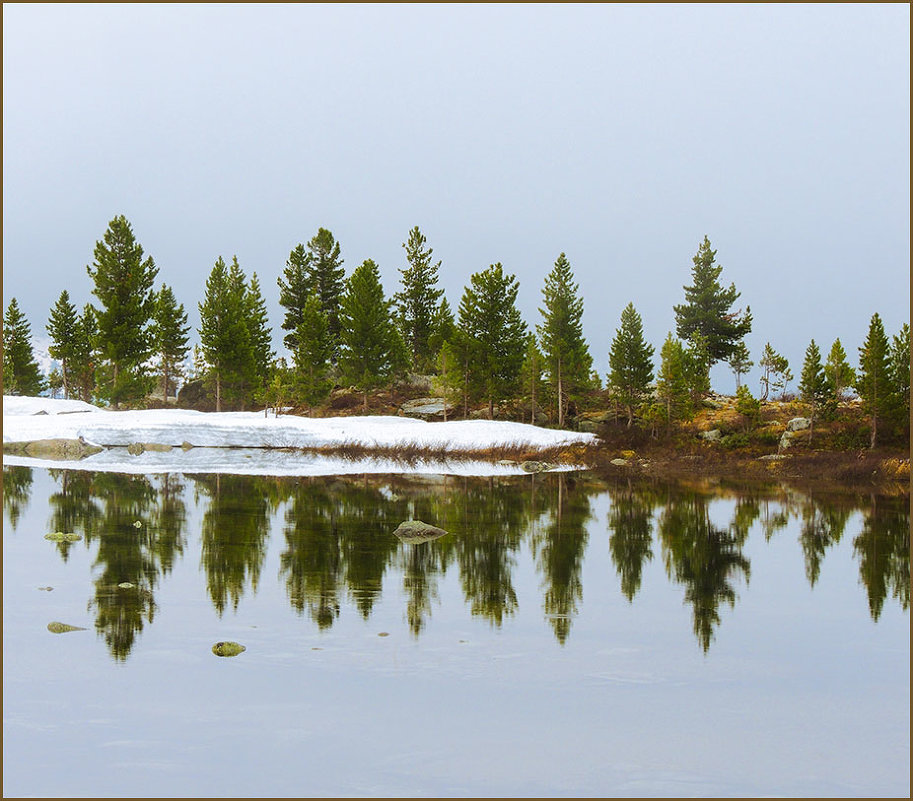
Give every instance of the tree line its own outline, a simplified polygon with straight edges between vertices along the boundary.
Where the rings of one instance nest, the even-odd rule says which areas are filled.
[[[568,426],[582,403],[603,388],[582,330],[583,299],[566,254],[560,253],[543,284],[540,322],[531,330],[516,305],[519,283],[499,262],[471,275],[455,314],[439,285],[440,265],[417,225],[408,233],[399,289],[391,298],[384,293],[377,264],[368,258],[346,278],[340,244],[327,228],[292,249],[278,282],[284,344],[292,355],[290,365],[272,350],[272,333],[257,273],[247,276],[235,255],[229,264],[219,255],[209,273],[200,309],[199,344],[192,349],[193,377],[199,377],[215,399],[215,410],[247,408],[254,404],[294,404],[310,410],[324,403],[335,386],[350,386],[361,392],[366,410],[370,391],[400,381],[409,370],[433,376],[433,389],[464,416],[481,403],[492,418],[497,404],[512,400],[536,423],[545,407],[558,427]],[[186,311],[167,284],[154,288],[159,269],[139,244],[127,219],[118,215],[95,246],[93,264],[86,267],[97,301],[77,310],[64,288],[49,314],[50,353],[62,366],[45,381],[33,356],[29,324],[13,297],[4,316],[3,380],[6,394],[34,395],[48,387],[69,397],[119,406],[136,404],[160,386],[164,398],[175,395],[191,346]],[[756,399],[740,379],[754,364],[744,340],[754,323],[750,307],[735,309],[740,292],[720,281],[722,269],[706,235],[697,250],[683,303],[674,306],[675,326],[662,345],[657,366],[634,303],[626,305],[608,352],[607,396],[631,427],[637,420],[656,429],[690,419],[710,389],[710,368],[725,362],[735,375],[739,410],[749,415],[794,379],[788,361],[767,342],[759,357],[761,392]],[[909,324],[890,339],[875,313],[854,371],[838,338],[824,361],[814,340],[809,344],[797,389],[814,420],[832,415],[848,390],[855,388],[871,421],[871,446],[875,445],[880,426],[901,425],[909,419]]]

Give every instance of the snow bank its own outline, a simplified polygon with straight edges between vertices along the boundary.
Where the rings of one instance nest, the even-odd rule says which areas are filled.
[[[374,459],[357,462],[322,458],[274,450],[281,448],[311,448],[349,444],[371,447],[415,446],[453,452],[477,450],[500,446],[527,445],[537,449],[593,441],[593,434],[543,429],[520,423],[481,420],[440,423],[388,416],[313,418],[264,416],[263,412],[208,413],[174,409],[131,411],[107,411],[82,402],[37,398],[3,397],[3,438],[6,443],[55,438],[76,439],[113,449],[74,463],[48,462],[46,466],[142,472],[248,472],[273,475],[308,475],[373,472],[425,472],[470,475],[495,475],[521,472],[518,467],[494,465],[484,462],[426,462],[404,471],[402,463]],[[195,448],[130,456],[119,448],[136,442],[175,446],[190,443]],[[4,457],[4,463],[38,465],[38,459]]]

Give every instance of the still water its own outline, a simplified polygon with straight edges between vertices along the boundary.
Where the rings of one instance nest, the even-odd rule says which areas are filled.
[[[144,476],[4,467],[3,782],[4,796],[760,796],[901,796],[910,794],[909,497],[805,494],[776,487],[603,483],[584,473],[489,479],[382,476],[293,479],[232,476]],[[444,528],[448,535],[420,544],[405,543],[391,533],[410,517]],[[225,639],[247,646],[237,657],[219,658],[210,649]],[[75,543],[47,541],[46,532],[81,534]],[[52,634],[52,620],[84,629]]]

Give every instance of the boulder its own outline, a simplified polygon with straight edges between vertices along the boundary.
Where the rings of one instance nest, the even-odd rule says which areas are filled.
[[[537,473],[544,472],[555,469],[557,465],[547,462],[529,461],[525,461],[520,464],[520,468],[525,472],[530,473]]]
[[[718,429],[713,429],[708,431],[703,432],[698,436],[702,439],[709,442],[719,442],[722,438],[722,432]]]
[[[224,657],[231,657],[236,656],[245,651],[246,647],[236,642],[230,641],[221,641],[216,643],[212,647],[212,653],[217,656]]]
[[[405,543],[413,545],[420,544],[434,540],[446,535],[446,531],[418,520],[408,520],[400,524],[393,532],[395,536]]]
[[[620,458],[612,459],[610,463],[613,465],[623,467],[628,466],[629,462],[627,460]]]
[[[90,444],[80,439],[49,439],[24,442],[3,443],[3,452],[11,454],[51,460],[78,460],[102,451],[101,447]]]
[[[796,417],[788,421],[786,429],[789,432],[800,431],[810,428],[811,422],[809,418],[801,417]]]
[[[404,402],[401,407],[402,412],[407,416],[428,420],[429,419],[443,419],[445,411],[449,414],[453,412],[454,407],[443,398],[425,397]]]
[[[133,455],[141,455],[145,451],[145,447],[142,443],[136,442],[128,445],[127,450],[128,454]]]

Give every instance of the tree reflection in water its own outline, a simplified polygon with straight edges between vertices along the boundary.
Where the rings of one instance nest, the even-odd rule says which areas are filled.
[[[884,602],[889,592],[906,611],[909,607],[910,579],[910,515],[907,498],[879,497],[872,495],[868,509],[864,513],[864,519],[861,532],[853,541],[854,552],[859,559],[860,576],[867,590],[869,610],[873,620],[877,620],[881,614]]]
[[[611,505],[608,516],[609,540],[609,550],[621,583],[621,591],[631,603],[641,586],[643,566],[653,558],[652,543],[653,538],[652,525],[653,509],[657,502],[655,493],[649,488],[632,486],[630,482],[623,487],[609,491]]]
[[[19,518],[28,505],[33,480],[32,469],[28,467],[4,465],[2,469],[3,483],[3,508],[12,530],[16,529]]]

